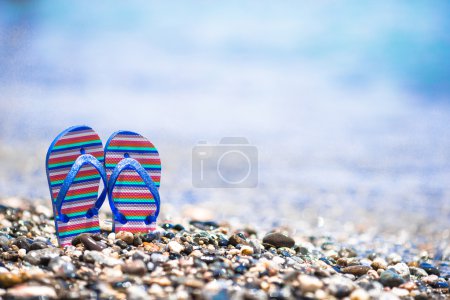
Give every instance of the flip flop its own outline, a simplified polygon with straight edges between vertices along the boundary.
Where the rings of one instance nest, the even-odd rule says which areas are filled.
[[[112,134],[108,140],[105,147],[105,166],[108,182],[108,192],[109,202],[113,215],[113,227],[115,232],[124,231],[135,233],[143,233],[151,231],[156,228],[156,220],[158,216],[160,208],[160,201],[158,189],[160,185],[161,167],[161,163],[158,151],[152,143],[144,137],[136,133],[128,131],[119,131]]]
[[[75,126],[67,129],[58,135],[51,144],[48,150],[46,158],[46,169],[55,219],[56,232],[60,246],[70,245],[73,238],[82,233],[100,233],[98,210],[102,205],[106,195],[106,189],[98,196],[100,181],[102,179],[106,188],[106,176],[103,165],[104,154],[101,140],[94,130],[86,126]]]

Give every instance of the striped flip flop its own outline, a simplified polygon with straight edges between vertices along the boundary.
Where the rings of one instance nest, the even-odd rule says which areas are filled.
[[[98,196],[100,179],[102,179],[106,188],[106,175],[103,165],[104,154],[101,140],[94,130],[86,126],[75,126],[65,130],[56,137],[49,147],[46,158],[46,168],[55,219],[56,232],[60,246],[70,245],[73,238],[82,233],[96,233],[100,232],[98,212],[106,196],[106,189]]]
[[[160,205],[159,192],[161,169],[161,163],[158,151],[152,143],[144,137],[136,133],[128,131],[119,131],[112,134],[105,147],[105,167],[108,180],[108,193],[110,206],[113,213],[114,232],[125,231],[136,233],[143,233],[151,231],[156,228],[156,219],[159,213]]]

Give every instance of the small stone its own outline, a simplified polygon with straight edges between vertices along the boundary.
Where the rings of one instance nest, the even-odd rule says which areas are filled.
[[[83,256],[83,260],[86,262],[92,263],[96,262],[102,265],[105,265],[110,267],[114,267],[114,266],[123,264],[123,261],[115,258],[113,257],[108,256],[101,252],[95,251],[86,250]]]
[[[41,299],[56,299],[57,295],[54,288],[46,286],[38,285],[40,286],[34,285],[27,285],[19,285],[12,288],[8,289],[6,298],[21,299],[28,299],[32,298]]]
[[[48,245],[45,243],[40,241],[37,241],[33,242],[30,246],[30,250],[38,250],[48,248]]]
[[[8,288],[15,285],[20,283],[24,281],[24,278],[18,274],[11,273],[7,272],[9,273],[3,272],[5,273],[0,273],[0,287],[3,288]]]
[[[355,265],[353,266],[349,266],[342,269],[340,270],[344,273],[353,274],[351,275],[360,276],[364,275],[371,269],[369,266],[359,265]]]
[[[437,275],[431,275],[423,277],[421,279],[424,283],[428,284],[433,285],[437,282],[438,282],[439,278]]]
[[[389,268],[390,270],[391,268],[394,269],[405,281],[409,281],[410,279],[410,271],[408,266],[404,263],[397,263],[397,264]]]
[[[376,270],[381,269],[386,269],[387,267],[387,262],[383,259],[378,257],[374,259],[371,265],[372,268]]]
[[[381,273],[380,277],[380,281],[384,286],[393,287],[397,287],[406,282],[405,281],[400,275],[399,275],[395,272],[389,269]]]
[[[203,281],[195,279],[187,279],[184,284],[186,286],[193,288],[202,288],[204,285]]]
[[[355,288],[355,286],[353,282],[349,279],[338,275],[334,275],[329,278],[328,289],[332,295],[337,296],[335,297],[342,298],[348,296]]]
[[[253,248],[249,246],[242,246],[240,250],[242,255],[252,255],[254,252]]]
[[[125,242],[129,245],[133,244],[134,238],[133,234],[130,232],[124,231],[120,231],[116,234],[116,238],[121,240]]]
[[[50,260],[51,259],[60,256],[62,252],[62,250],[58,248],[44,248],[46,249],[34,250],[30,250],[24,258],[25,262],[26,261],[33,265],[37,265],[41,264],[43,265],[47,265]]]
[[[30,250],[30,243],[28,242],[26,237],[20,237],[16,239],[12,244],[17,246],[20,249],[25,249],[26,251]]]
[[[300,287],[301,290],[306,293],[309,292],[314,292],[317,290],[322,288],[323,284],[321,280],[316,277],[308,275],[300,275],[298,278],[299,283]]]
[[[268,233],[263,239],[263,243],[269,244],[272,245],[277,248],[285,247],[290,248],[294,246],[295,242],[292,238],[287,236],[280,233]]]
[[[390,291],[394,294],[399,297],[405,297],[409,295],[409,291],[405,289],[396,287],[395,287]]]
[[[428,273],[424,270],[420,268],[414,267],[409,267],[410,273],[410,274],[415,276],[420,277],[428,276]]]
[[[431,275],[435,275],[440,276],[440,272],[436,267],[429,263],[424,262],[419,265],[420,269],[421,268],[427,272],[427,274]]]
[[[170,241],[167,246],[170,251],[170,252],[177,253],[179,253],[178,254],[184,250],[184,246],[175,241]]]
[[[137,236],[135,236],[133,241],[133,245],[137,247],[141,245],[143,243],[141,237]]]
[[[80,237],[80,242],[84,245],[86,249],[91,250],[97,251],[101,251],[106,248],[106,245],[100,242],[95,241],[93,237],[87,234],[82,234]]]
[[[120,240],[118,240],[114,243],[122,249],[126,249],[128,246],[128,245],[125,241],[118,239]]]
[[[19,249],[18,251],[18,255],[20,258],[24,258],[27,252],[25,249]]]
[[[69,257],[55,257],[57,258],[52,258],[49,263],[49,268],[58,276],[64,278],[71,278],[75,277],[76,268],[75,267],[71,262]]]
[[[125,273],[140,276],[144,276],[147,271],[147,267],[145,263],[141,260],[131,260],[133,261],[129,261],[122,265],[122,271]]]
[[[243,245],[248,245],[248,244],[245,238],[242,234],[233,234],[229,239],[228,243],[234,246],[237,246],[238,244]]]
[[[363,289],[359,288],[355,290],[350,294],[350,300],[369,300],[370,298],[370,296],[368,292]]]

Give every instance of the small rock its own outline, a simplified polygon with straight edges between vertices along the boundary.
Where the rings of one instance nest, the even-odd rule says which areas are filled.
[[[374,259],[371,265],[372,268],[376,270],[381,269],[386,269],[387,267],[387,262],[383,259],[378,257]]]
[[[9,273],[3,272],[5,273],[0,273],[0,287],[3,288],[8,288],[15,285],[20,283],[24,281],[24,279],[21,275],[13,273]]]
[[[420,269],[421,268],[427,272],[427,274],[431,275],[435,275],[440,276],[440,272],[436,267],[429,263],[424,262],[419,265]]]
[[[27,251],[31,250],[30,249],[30,243],[26,240],[28,239],[24,237],[20,237],[16,239],[12,244],[17,246],[20,249],[25,249]]]
[[[193,288],[202,288],[204,285],[203,281],[195,279],[187,279],[184,284],[186,286]]]
[[[229,239],[228,243],[234,246],[237,246],[238,244],[243,245],[248,245],[248,244],[245,238],[242,234],[233,234]]]
[[[122,260],[118,259],[108,256],[101,252],[95,251],[91,251],[87,250],[84,252],[83,259],[84,261],[92,263],[97,262],[97,263],[111,267],[115,267],[114,266],[123,264]]]
[[[368,292],[363,289],[359,288],[355,290],[350,294],[350,300],[369,300],[370,298],[370,296]]]
[[[84,245],[86,249],[91,250],[97,251],[101,251],[106,248],[106,245],[102,243],[95,241],[90,235],[86,234],[82,234],[80,237],[80,242]]]
[[[415,276],[420,277],[428,276],[428,273],[424,270],[420,268],[414,267],[409,267],[410,273],[410,274]]]
[[[254,252],[253,248],[249,246],[242,246],[240,250],[242,255],[252,255]]]
[[[334,275],[329,278],[328,286],[328,290],[329,290],[331,294],[339,298],[342,298],[347,296],[351,294],[351,293],[355,288],[355,286],[353,282],[349,279],[338,275]]]
[[[389,269],[381,273],[380,277],[380,281],[384,286],[393,287],[397,287],[406,282],[405,281],[400,275],[399,275],[395,272]]]
[[[437,282],[438,282],[439,279],[437,275],[431,275],[423,277],[421,279],[424,283],[428,284],[433,285]]]
[[[314,292],[317,290],[322,288],[323,284],[321,280],[313,276],[307,275],[300,275],[298,278],[299,283],[300,287],[301,290],[306,293],[309,292]]]
[[[294,246],[295,242],[292,238],[287,236],[280,233],[268,233],[263,239],[263,243],[269,244],[272,245],[277,248],[286,247],[290,248]]]
[[[360,276],[365,275],[370,269],[371,271],[371,267],[362,265],[355,265],[353,266],[349,266],[342,269],[340,270],[344,273],[353,274],[351,275]]]
[[[396,287],[395,287],[390,291],[394,294],[399,297],[405,297],[409,295],[409,291],[405,289]]]
[[[30,246],[30,250],[38,250],[48,248],[48,245],[45,243],[40,241],[37,241],[33,242]]]
[[[64,257],[55,257],[57,258],[52,258],[49,263],[49,268],[58,276],[64,278],[71,278],[75,277],[76,268],[75,267],[70,260],[67,256],[65,260]]]
[[[147,267],[145,263],[141,260],[131,260],[133,261],[129,261],[122,265],[122,271],[125,273],[140,276],[144,276],[147,271]]]
[[[26,285],[19,285],[12,288],[8,289],[7,294],[7,298],[22,299],[28,299],[32,298],[43,299],[49,299],[47,298],[53,299],[57,297],[57,295],[54,288],[46,286]]]
[[[175,241],[170,241],[167,246],[170,251],[170,252],[177,253],[179,253],[178,254],[184,250],[184,246]]]
[[[33,265],[37,265],[41,264],[43,265],[47,265],[50,260],[51,259],[60,256],[62,252],[62,250],[58,248],[44,248],[46,249],[34,250],[30,250],[24,258],[25,262],[26,261]]]
[[[408,266],[404,263],[397,263],[397,264],[389,268],[390,270],[391,268],[394,269],[405,281],[409,281],[410,279],[410,271]]]
[[[134,235],[130,232],[124,231],[120,231],[116,234],[116,238],[121,240],[127,243],[128,245],[132,245],[134,240]]]
[[[141,245],[143,243],[141,237],[137,236],[135,236],[133,241],[133,245],[137,247]]]
[[[24,258],[26,255],[27,251],[24,249],[19,249],[18,251],[18,255],[20,258]]]

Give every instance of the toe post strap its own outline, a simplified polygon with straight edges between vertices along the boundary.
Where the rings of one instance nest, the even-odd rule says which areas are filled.
[[[81,168],[85,165],[92,165],[98,171],[105,187],[107,183],[106,174],[102,163],[93,156],[89,154],[81,154],[76,160],[71,169],[67,175],[61,187],[55,202],[57,213],[58,215],[56,216],[57,220],[66,223],[70,221],[71,217],[67,215],[62,213],[61,209],[66,195],[74,181],[77,175]],[[87,210],[86,215],[87,218],[92,218],[93,216],[98,214],[99,209],[102,205],[105,199],[106,195],[106,189],[104,189],[101,194],[96,201],[93,207]]]
[[[109,203],[115,219],[122,224],[126,224],[128,221],[125,215],[120,212],[115,205],[114,200],[113,191],[117,180],[122,171],[127,170],[133,170],[137,172],[144,182],[146,186],[152,195],[156,205],[156,210],[154,214],[150,215],[145,218],[144,222],[148,225],[156,221],[159,214],[160,208],[160,198],[158,190],[154,182],[148,173],[142,165],[136,160],[128,157],[123,159],[117,164],[112,173],[109,179],[108,184],[108,193]]]

